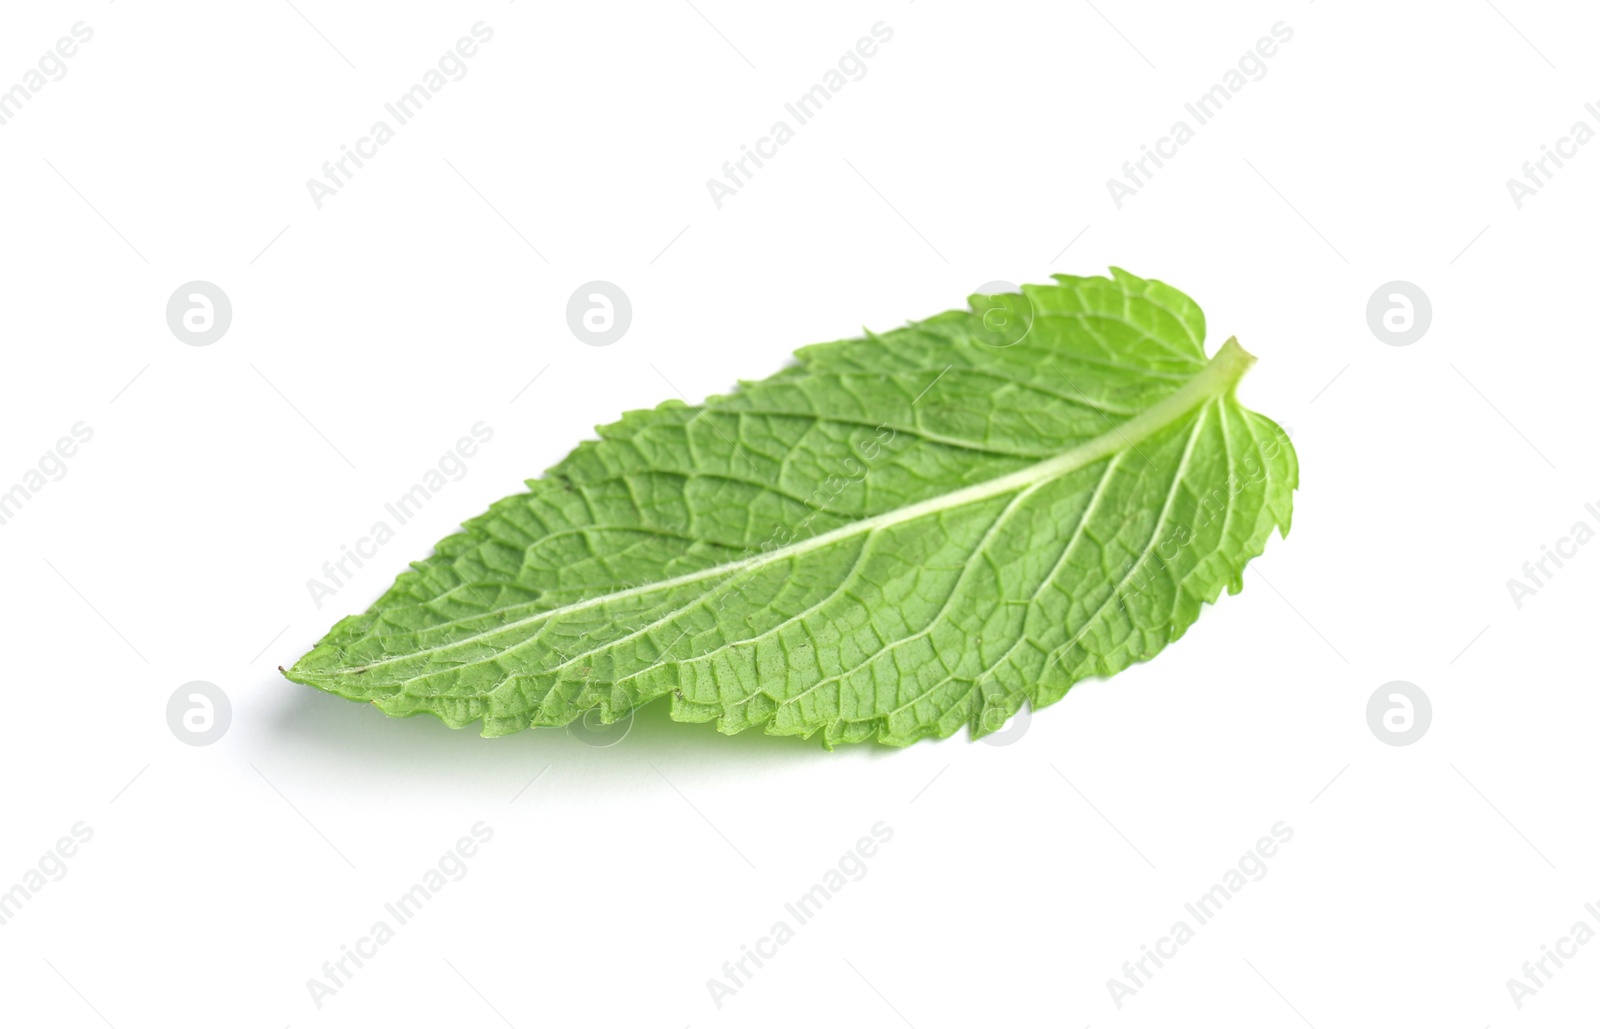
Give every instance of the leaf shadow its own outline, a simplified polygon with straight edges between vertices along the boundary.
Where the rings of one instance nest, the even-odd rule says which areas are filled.
[[[672,777],[674,769],[693,768],[698,776],[711,773],[718,778],[746,778],[771,770],[819,762],[868,761],[891,758],[896,750],[872,744],[842,745],[829,753],[816,738],[769,736],[756,729],[732,736],[719,733],[713,724],[674,722],[664,699],[643,706],[613,726],[535,728],[499,738],[481,738],[476,725],[454,730],[429,715],[393,718],[371,706],[282,681],[269,688],[266,711],[258,712],[269,731],[262,737],[286,760],[318,766],[360,767],[362,777],[397,773],[421,781],[431,779],[459,792],[464,781],[520,785],[546,765],[557,766],[595,785]]]

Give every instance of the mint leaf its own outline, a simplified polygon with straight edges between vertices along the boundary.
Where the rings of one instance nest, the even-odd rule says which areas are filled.
[[[1272,530],[1288,533],[1297,459],[1281,428],[1238,404],[1233,387],[1254,360],[1231,339],[1207,362],[1201,310],[1176,289],[1113,269],[1112,279],[1062,276],[880,335],[802,348],[794,366],[697,407],[674,402],[623,416],[518,494],[498,502],[402,575],[368,612],[342,620],[286,676],[400,716],[429,712],[455,728],[481,719],[484,736],[567,723],[591,710],[604,722],[665,696],[677,721],[714,721],[727,734],[760,726],[770,733],[905,745],[924,737],[996,730],[1026,701],[1039,709],[1086,677],[1109,676],[1175,641],[1224,588],[1239,591],[1244,563],[1261,553]]]

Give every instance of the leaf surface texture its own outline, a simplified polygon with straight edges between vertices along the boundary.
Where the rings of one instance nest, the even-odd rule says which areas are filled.
[[[1059,277],[884,333],[803,348],[786,370],[694,407],[673,400],[606,426],[520,494],[501,500],[404,573],[368,612],[341,620],[287,677],[401,715],[430,712],[456,728],[481,720],[484,736],[568,723],[592,710],[604,722],[663,697],[677,721],[716,721],[718,728],[903,745],[969,728],[975,736],[998,728],[1026,702],[1036,709],[1059,700],[1073,684],[1150,658],[1181,635],[1224,588],[1238,592],[1245,563],[1262,552],[1272,531],[1287,534],[1298,473],[1294,451],[1278,425],[1238,404],[1233,387],[1254,360],[1230,339],[1208,362],[1201,309],[1172,287],[1115,270],[1110,278]]]

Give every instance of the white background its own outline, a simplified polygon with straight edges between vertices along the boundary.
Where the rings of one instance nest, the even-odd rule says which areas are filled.
[[[1597,546],[1586,547],[1518,610],[1505,584],[1600,501],[1592,456],[1597,145],[1587,146],[1519,209],[1505,183],[1600,100],[1591,55],[1597,12],[1562,2],[1066,3],[551,4],[81,3],[8,5],[0,29],[0,89],[15,82],[80,19],[95,36],[0,133],[4,371],[0,489],[10,487],[79,420],[95,436],[0,533],[5,669],[0,891],[19,881],[75,822],[95,835],[0,932],[0,1022],[52,1026],[690,1025],[1571,1026],[1600,1000],[1600,945],[1586,946],[1518,1010],[1505,983],[1600,901],[1600,835],[1593,826]],[[552,464],[597,424],[679,393],[693,400],[778,370],[792,348],[958,307],[979,284],[1103,272],[1111,264],[1174,284],[1205,308],[1213,347],[1232,334],[1259,358],[1241,398],[1293,430],[1303,470],[1293,529],[1178,645],[1114,681],[1084,683],[1004,747],[953,739],[899,750],[718,734],[647,709],[614,747],[546,729],[489,741],[424,719],[395,720],[278,677],[339,617],[360,610],[439,537]],[[305,585],[478,420],[495,438],[350,584],[318,610]],[[894,39],[720,211],[704,185],[881,19]],[[480,819],[495,835],[450,885],[319,1010],[306,986]],[[706,986],[879,820],[895,834],[854,881],[719,1010]],[[1279,820],[1295,834],[1254,881],[1119,1010],[1106,986]],[[305,187],[480,19],[495,38],[320,211]],[[1281,20],[1294,39],[1120,210],[1105,185]],[[208,348],[179,343],[163,318],[174,288],[196,278],[221,285],[235,308],[230,331]],[[567,330],[567,297],[593,278],[625,288],[635,319],[620,343],[590,348]],[[215,745],[189,747],[167,727],[167,698],[189,680],[213,681],[232,699],[232,727]],[[1391,679],[1415,682],[1432,699],[1433,723],[1419,743],[1392,747],[1367,727],[1367,698]],[[1426,290],[1434,320],[1420,343],[1389,347],[1367,328],[1368,296],[1396,278]]]

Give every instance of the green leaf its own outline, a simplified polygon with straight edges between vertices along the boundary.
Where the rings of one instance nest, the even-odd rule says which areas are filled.
[[[765,732],[902,745],[969,727],[974,736],[999,728],[1026,701],[1035,709],[1058,701],[1073,684],[1148,659],[1179,637],[1224,587],[1239,592],[1244,565],[1289,528],[1298,462],[1282,429],[1236,402],[1234,386],[1254,360],[1231,339],[1207,362],[1201,310],[1178,290],[1113,269],[1112,279],[1067,277],[1014,294],[970,297],[971,310],[950,311],[887,333],[803,348],[790,368],[695,407],[674,401],[623,416],[517,495],[499,501],[415,565],[366,613],[344,619],[287,673],[288,678],[404,716],[428,711],[456,728],[481,719],[484,736],[568,723],[589,711],[605,723],[664,696],[676,721],[714,721],[727,734],[761,726]]]

